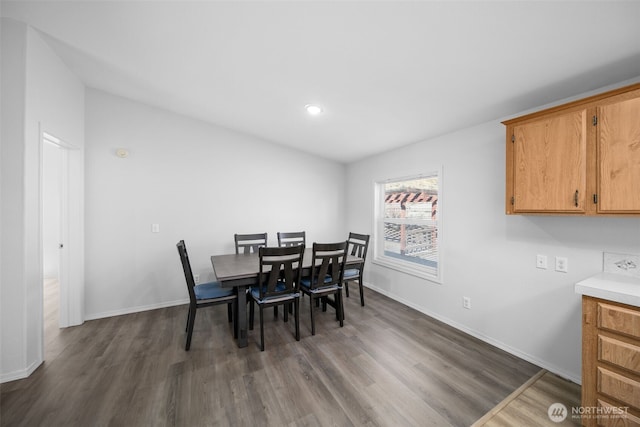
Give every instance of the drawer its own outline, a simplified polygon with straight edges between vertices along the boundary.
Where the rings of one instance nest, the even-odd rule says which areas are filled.
[[[624,404],[636,408],[640,408],[640,382],[614,372],[602,367],[597,367],[597,390],[598,392],[611,397]]]
[[[625,369],[637,374],[640,374],[640,346],[638,346],[609,337],[598,335],[598,360],[607,362]]]
[[[607,427],[640,427],[640,418],[628,413],[624,407],[618,407],[598,399],[598,411],[597,420],[598,426]]]
[[[635,310],[599,302],[597,312],[597,327],[623,334],[640,339],[640,312]]]

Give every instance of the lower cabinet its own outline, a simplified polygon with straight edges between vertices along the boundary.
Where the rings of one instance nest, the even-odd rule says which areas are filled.
[[[640,308],[587,296],[583,296],[582,355],[582,423],[586,426],[640,426]]]

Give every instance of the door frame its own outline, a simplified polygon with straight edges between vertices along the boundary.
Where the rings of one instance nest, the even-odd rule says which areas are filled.
[[[59,307],[59,328],[82,324],[84,320],[84,242],[82,185],[77,181],[82,179],[82,150],[75,145],[56,136],[40,123],[39,129],[40,141],[40,225],[41,229],[39,245],[41,259],[40,272],[40,283],[44,283],[43,255],[44,251],[42,233],[44,213],[43,175],[44,153],[44,144],[52,144],[60,148],[60,238],[62,246],[60,250],[59,269],[60,302]]]

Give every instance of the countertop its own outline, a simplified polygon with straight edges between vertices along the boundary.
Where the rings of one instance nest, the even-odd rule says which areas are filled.
[[[640,307],[640,278],[611,273],[605,273],[603,272],[575,284],[575,293],[630,305]]]

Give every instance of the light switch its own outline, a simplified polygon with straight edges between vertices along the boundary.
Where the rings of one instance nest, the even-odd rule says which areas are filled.
[[[152,232],[155,233],[159,233],[160,229],[159,228],[159,224],[152,224]]]

